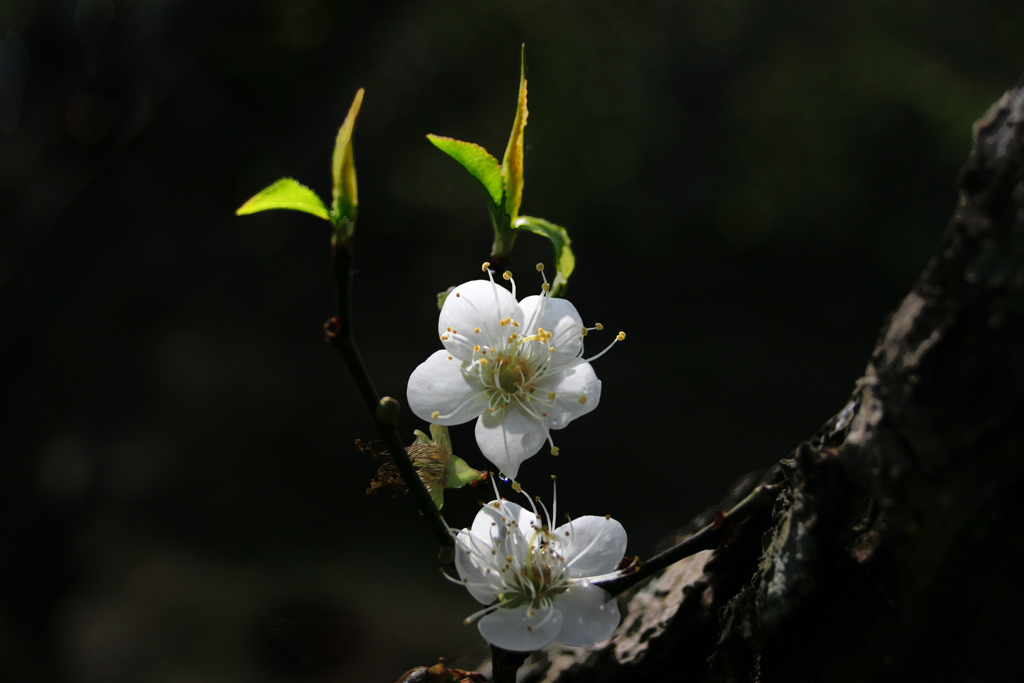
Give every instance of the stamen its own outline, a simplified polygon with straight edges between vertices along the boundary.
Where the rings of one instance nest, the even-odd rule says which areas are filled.
[[[553,499],[551,519],[552,521],[551,526],[554,527],[554,520],[557,520],[557,479],[555,475],[550,475],[553,483]],[[557,448],[553,448],[553,455],[557,455]]]
[[[625,340],[625,332],[620,331],[608,346],[603,350],[596,355],[589,358],[585,359],[588,363],[599,358],[609,351],[614,344],[621,341]],[[596,328],[601,330],[601,327]]]
[[[594,329],[596,329],[597,331],[601,331],[605,328],[604,327],[601,323],[596,323]]]
[[[491,263],[486,261],[482,263],[481,270],[486,273],[488,269],[491,264],[489,264]]]

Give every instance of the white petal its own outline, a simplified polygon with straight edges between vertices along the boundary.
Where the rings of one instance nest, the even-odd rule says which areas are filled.
[[[414,370],[408,381],[407,394],[409,405],[415,415],[434,424],[451,425],[464,423],[481,414],[487,407],[487,397],[482,384],[471,375],[467,376],[462,371],[462,363],[444,350],[438,350]],[[431,418],[435,411],[445,417]]]
[[[538,296],[528,296],[520,302],[514,317],[526,330],[523,335],[536,334],[538,326],[553,334],[552,339],[544,347],[554,346],[556,350],[553,355],[552,361],[558,364],[564,364],[579,355],[582,344],[582,320],[574,306],[564,299]],[[537,310],[543,306],[543,311]]]
[[[475,517],[471,529],[472,534],[482,541],[492,545],[505,537],[506,524],[503,519],[506,515],[501,507],[497,508],[493,507],[495,502],[506,506],[511,504],[504,501],[493,501],[480,508]]]
[[[581,517],[559,527],[553,532],[563,544],[566,561],[570,575],[575,578],[593,577],[615,571],[625,554],[627,539],[626,533],[622,525],[616,520],[606,517],[590,515]]]
[[[508,290],[487,280],[476,280],[459,285],[448,296],[439,316],[438,331],[439,336],[449,336],[448,340],[442,342],[450,354],[462,360],[469,360],[472,355],[471,349],[476,344],[486,347],[503,348],[507,345],[508,329],[500,325],[501,320],[514,314],[516,306],[516,300]],[[459,343],[448,334],[449,329],[466,338],[468,342]],[[474,332],[479,327],[480,333]]]
[[[504,476],[513,479],[517,476],[520,463],[538,452],[545,441],[543,429],[538,420],[521,410],[514,402],[493,413],[485,410],[477,422],[475,432],[478,445],[484,456],[497,467]]]
[[[555,605],[563,614],[562,628],[555,638],[557,642],[570,646],[581,647],[591,646],[609,638],[618,625],[620,616],[616,601],[605,591],[598,586],[584,581],[573,585],[565,592],[555,598]]]
[[[514,651],[532,651],[540,648],[553,641],[562,627],[562,613],[557,609],[552,607],[535,609],[526,604],[514,609],[500,608],[480,619],[478,627],[481,634],[487,641],[504,649]]]
[[[488,563],[484,548],[479,538],[475,538],[473,534],[466,530],[461,530],[456,538],[455,559],[456,568],[460,578],[466,581],[466,587],[474,598],[485,605],[492,603],[501,591],[503,585],[500,581],[498,571]]]
[[[472,533],[482,540],[503,549],[507,543],[510,546],[522,543],[518,540],[509,538],[513,535],[524,536],[529,539],[534,529],[540,526],[534,513],[515,503],[504,500],[489,502],[479,511],[474,519]],[[498,550],[503,558],[511,551],[507,550]],[[501,506],[497,508],[493,507],[496,502]]]
[[[551,378],[547,378],[537,384],[536,395],[543,396],[550,392],[555,392],[555,405],[544,409],[547,414],[548,425],[552,429],[563,429],[569,422],[593,410],[599,403],[602,384],[590,364],[585,361],[581,361],[564,372]],[[584,402],[579,402],[582,395]]]

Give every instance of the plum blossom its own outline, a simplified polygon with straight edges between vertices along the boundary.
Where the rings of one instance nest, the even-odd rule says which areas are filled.
[[[485,264],[489,279],[467,282],[454,288],[446,299],[439,316],[438,333],[444,348],[435,352],[410,375],[407,391],[409,405],[416,415],[437,425],[456,425],[477,418],[475,434],[480,450],[506,477],[514,479],[522,462],[538,452],[547,440],[553,454],[558,455],[551,433],[598,406],[602,386],[589,362],[610,349],[584,360],[584,338],[589,331],[604,329],[601,325],[585,327],[575,307],[564,299],[551,297],[546,279],[539,294],[516,301],[514,281],[506,270],[504,277],[512,282],[512,292],[496,284]],[[625,338],[625,333],[619,332],[612,344]]]
[[[532,651],[553,642],[580,647],[593,645],[608,638],[619,624],[619,612],[615,600],[597,584],[617,578],[633,570],[632,566],[619,570],[626,548],[626,532],[620,523],[608,516],[584,516],[552,529],[551,518],[544,507],[545,522],[536,511],[500,499],[483,506],[476,516],[471,529],[452,531],[456,541],[455,563],[460,579],[448,577],[451,581],[465,585],[475,599],[489,607],[466,618],[466,624],[477,620],[480,633],[490,643],[511,651]]]

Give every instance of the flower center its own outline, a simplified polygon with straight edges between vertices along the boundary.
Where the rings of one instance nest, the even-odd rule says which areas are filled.
[[[533,364],[525,358],[520,358],[513,348],[508,352],[498,352],[496,359],[496,367],[494,371],[494,388],[502,393],[514,395],[526,390],[530,390],[530,384],[534,374]]]

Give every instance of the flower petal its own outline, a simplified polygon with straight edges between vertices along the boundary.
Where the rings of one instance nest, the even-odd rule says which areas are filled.
[[[568,590],[555,598],[555,607],[561,611],[563,616],[561,629],[554,639],[558,642],[569,646],[582,647],[592,646],[610,637],[619,623],[620,616],[616,601],[603,589],[586,581],[582,581],[572,585]]]
[[[517,476],[520,464],[539,451],[545,440],[544,429],[537,419],[523,411],[514,401],[493,413],[485,410],[477,422],[475,433],[478,445],[484,456],[497,467],[504,476],[513,479]]]
[[[474,535],[492,545],[518,542],[509,540],[509,534],[517,534],[528,537],[532,533],[535,526],[539,527],[536,515],[532,512],[513,502],[502,500],[489,502],[479,511],[474,519],[472,530]],[[512,528],[506,533],[506,527]]]
[[[544,346],[547,352],[547,347],[552,346],[556,349],[551,360],[557,364],[565,364],[578,356],[583,345],[582,328],[582,320],[575,307],[565,299],[534,295],[524,298],[519,304],[513,317],[525,328],[524,334],[535,334],[539,326],[552,334],[552,338]]]
[[[508,290],[487,280],[475,280],[458,285],[447,297],[439,317],[438,335],[450,337],[442,342],[450,354],[461,360],[470,360],[472,356],[472,347],[477,344],[485,347],[504,348],[509,333],[499,322],[515,313],[516,300]],[[459,339],[449,332],[453,330]]]
[[[554,532],[559,539],[564,539],[563,544],[566,562],[570,575],[575,578],[593,577],[615,571],[625,554],[627,539],[625,529],[617,520],[607,517],[589,515],[578,518],[557,528]]]
[[[420,418],[436,424],[451,425],[464,423],[481,414],[487,407],[487,397],[482,384],[472,376],[462,373],[462,363],[444,350],[438,350],[414,370],[408,381],[407,396],[410,408]],[[435,419],[431,415],[436,411],[442,416]]]
[[[555,404],[546,409],[548,426],[552,429],[563,429],[569,422],[593,410],[599,403],[602,384],[590,364],[585,361],[581,361],[564,372],[545,379],[537,384],[537,395],[543,395],[549,392],[555,392]],[[580,402],[581,395],[584,400]]]
[[[504,501],[493,501],[480,508],[475,517],[471,529],[471,533],[483,542],[492,546],[505,537],[506,528],[505,515],[500,505],[511,505]],[[499,507],[494,507],[494,503],[499,503]]]
[[[492,603],[498,596],[504,584],[500,578],[500,573],[487,560],[490,555],[490,547],[473,533],[464,529],[456,536],[455,563],[457,572],[472,596],[481,603],[486,605]]]
[[[523,605],[514,609],[500,608],[479,620],[478,627],[481,635],[490,643],[510,651],[532,651],[540,648],[553,641],[562,627],[562,614],[559,609],[550,606],[546,607],[534,608],[529,605]]]

